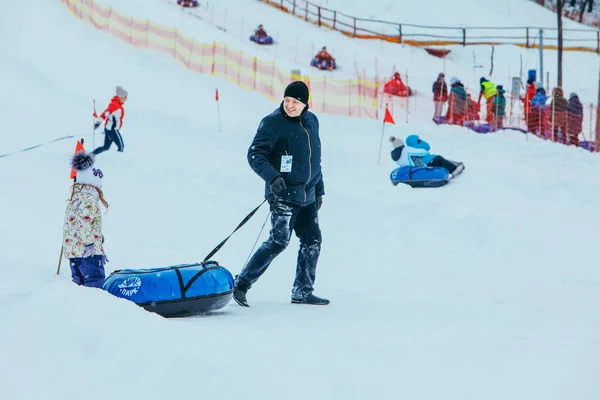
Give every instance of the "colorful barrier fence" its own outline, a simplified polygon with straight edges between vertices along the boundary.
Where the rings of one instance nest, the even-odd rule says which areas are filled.
[[[311,89],[310,109],[323,113],[378,119],[378,82],[361,79],[339,81],[323,77],[300,77],[284,71],[272,62],[264,62],[222,43],[214,42],[210,44],[200,43],[185,36],[175,28],[167,28],[148,20],[138,20],[131,16],[122,15],[111,7],[103,7],[93,0],[61,0],[75,16],[93,25],[98,29],[105,31],[117,38],[134,46],[151,50],[173,57],[182,66],[200,74],[209,74],[226,79],[245,89],[255,91],[274,101],[280,101],[285,88],[292,80],[303,79]]]

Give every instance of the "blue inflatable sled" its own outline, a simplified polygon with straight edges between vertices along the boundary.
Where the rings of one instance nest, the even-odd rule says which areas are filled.
[[[106,279],[103,289],[114,295],[131,301],[147,310],[168,318],[191,316],[206,313],[220,309],[227,305],[232,297],[234,279],[229,271],[214,261],[210,261],[200,264],[184,264],[159,268],[136,270],[116,270]]]
[[[492,127],[490,123],[481,123],[473,121],[465,121],[464,125],[463,126],[474,131],[478,133],[485,134],[493,132],[493,131]]]
[[[259,38],[259,37],[255,35],[251,35],[253,36],[250,36],[250,41],[252,41],[258,44],[265,45],[269,45],[274,43],[273,39],[271,36],[267,36],[263,38]]]
[[[413,187],[438,187],[446,185],[450,180],[450,174],[446,169],[439,167],[418,167],[406,166],[397,168],[391,172],[390,177],[393,184],[403,183]]]
[[[420,167],[406,166],[397,168],[391,172],[390,179],[394,186],[400,183],[406,184],[414,188],[439,187],[447,184],[464,170],[464,164],[459,162],[450,161],[457,165],[457,168],[452,176],[449,171],[441,167]]]
[[[178,0],[177,3],[179,5],[183,7],[197,7],[199,4],[197,0]]]
[[[310,64],[313,68],[314,67],[318,68],[318,60],[317,58],[313,58]],[[332,60],[332,69],[334,69],[335,70],[337,68],[336,61],[334,60]],[[323,69],[327,69],[328,67],[326,62],[324,60],[322,63],[322,67]]]

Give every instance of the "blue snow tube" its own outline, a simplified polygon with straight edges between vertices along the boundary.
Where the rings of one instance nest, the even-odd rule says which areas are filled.
[[[391,181],[395,186],[399,183],[403,183],[413,187],[439,187],[447,184],[451,178],[449,172],[445,168],[437,167],[418,167],[406,166],[397,168],[391,172],[390,177]]]
[[[149,311],[154,312],[164,317],[180,317],[196,315],[221,309],[228,304],[232,297],[234,280],[231,273],[214,261],[209,261],[201,264],[184,264],[159,268],[135,270],[131,269],[114,271],[105,281],[103,289],[118,297],[127,299]]]
[[[253,36],[250,36],[250,41],[252,41],[258,44],[265,45],[269,45],[274,43],[273,39],[271,36],[267,36],[263,38],[259,38],[259,37],[255,35],[251,35]]]
[[[595,151],[595,142],[591,141],[581,141],[580,143],[580,147],[590,151],[593,152]]]
[[[492,128],[491,124],[487,123],[476,123],[472,121],[466,121],[463,126],[474,131],[478,133],[486,134],[492,132]]]
[[[434,123],[436,123],[438,125],[442,124],[446,124],[446,117],[444,116],[437,116],[433,118]]]
[[[178,0],[177,3],[179,5],[183,7],[197,7],[199,4],[197,0]]]
[[[318,60],[317,58],[313,58],[311,61],[310,65],[314,67],[318,67]],[[334,60],[332,60],[332,69],[334,69],[335,70],[337,68],[336,61]],[[326,62],[324,60],[322,64],[322,68],[327,68]]]

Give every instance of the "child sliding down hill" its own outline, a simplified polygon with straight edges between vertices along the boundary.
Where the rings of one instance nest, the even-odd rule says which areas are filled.
[[[430,145],[418,136],[413,134],[406,138],[406,144],[402,139],[391,136],[389,140],[394,148],[391,154],[392,159],[401,167],[409,166],[414,167],[441,167],[446,169],[451,174],[455,176],[462,172],[464,166],[462,163],[456,164],[438,155],[429,154]]]

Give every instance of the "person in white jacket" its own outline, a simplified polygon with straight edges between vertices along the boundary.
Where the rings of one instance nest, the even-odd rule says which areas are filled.
[[[76,180],[71,189],[71,195],[67,205],[63,230],[63,256],[69,260],[72,278],[73,282],[78,285],[102,288],[105,278],[104,266],[107,261],[103,247],[102,220],[100,203],[107,209],[108,205],[101,190],[104,176],[101,170],[94,167],[94,154],[81,151],[75,154],[71,162],[73,168],[77,171]]]
[[[116,95],[112,98],[111,102],[105,111],[100,115],[94,125],[94,130],[103,124],[104,124],[104,133],[105,137],[104,144],[93,151],[93,155],[97,155],[108,150],[111,146],[113,142],[117,145],[118,152],[124,152],[124,143],[120,131],[123,124],[123,120],[125,112],[123,106],[128,97],[128,92],[120,86],[116,86]]]
[[[418,135],[413,134],[406,137],[406,144],[402,139],[391,136],[389,140],[394,148],[391,154],[392,159],[401,167],[441,167],[446,169],[452,175],[457,175],[465,168],[462,163],[455,163],[445,159],[442,156],[430,154],[430,144],[421,139]]]

